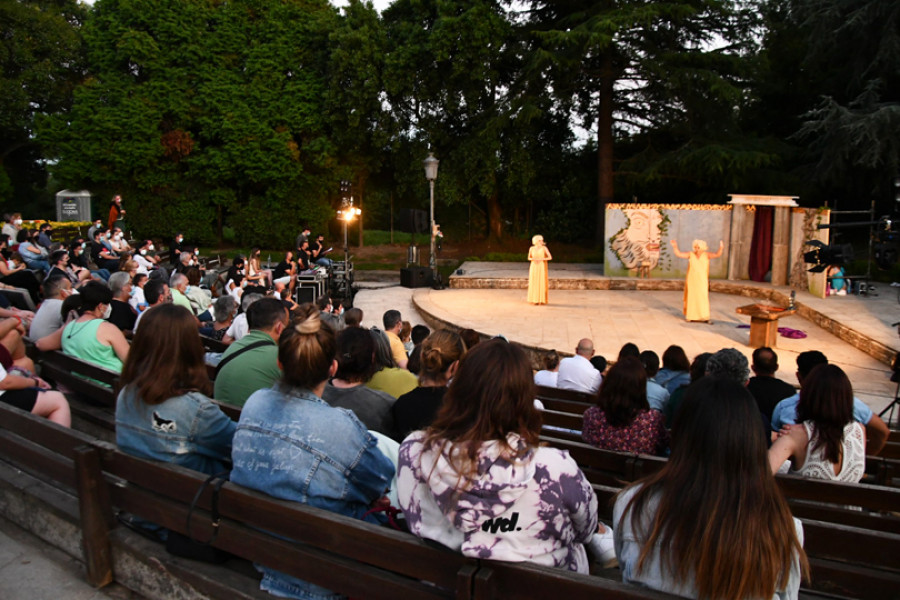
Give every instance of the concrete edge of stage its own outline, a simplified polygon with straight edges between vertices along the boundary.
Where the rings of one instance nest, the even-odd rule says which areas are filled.
[[[796,293],[795,305],[798,315],[886,365],[890,367],[898,351],[889,345],[884,331],[867,331],[855,329],[840,321],[841,316],[847,314],[847,306],[827,299],[817,298],[805,291]],[[551,290],[577,290],[618,291],[651,290],[678,291],[684,288],[684,280],[623,278],[602,276],[602,264],[565,264],[554,264],[550,271],[549,286]],[[450,288],[459,290],[470,289],[527,289],[528,263],[491,263],[470,261],[463,264],[449,280]],[[749,281],[711,279],[710,292],[740,296],[783,307],[789,305],[791,288]],[[411,301],[430,327],[442,327],[456,330],[466,328],[466,324],[449,322],[414,294]],[[546,349],[521,344],[535,359]],[[887,327],[892,318],[885,315]],[[480,335],[489,335],[479,331]]]

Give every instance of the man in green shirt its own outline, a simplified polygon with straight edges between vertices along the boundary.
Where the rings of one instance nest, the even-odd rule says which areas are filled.
[[[177,272],[174,272],[170,278],[169,283],[169,287],[171,291],[173,304],[185,307],[193,316],[194,312],[189,300],[184,293],[188,284],[188,280],[185,275]]]
[[[231,344],[224,354],[217,370],[215,381],[214,398],[218,401],[242,407],[250,396],[257,390],[270,387],[282,374],[278,364],[278,340],[282,332],[289,324],[288,312],[280,300],[273,298],[262,298],[248,307],[247,316],[249,332],[239,340]]]

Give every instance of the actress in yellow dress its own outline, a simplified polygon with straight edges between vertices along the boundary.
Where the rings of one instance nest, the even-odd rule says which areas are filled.
[[[529,303],[539,305],[548,303],[548,290],[549,286],[548,267],[548,261],[552,260],[552,256],[547,248],[541,235],[535,235],[532,239],[533,246],[529,250],[528,258],[530,262],[529,278],[527,299]]]
[[[678,249],[677,243],[673,238],[671,242],[675,255],[680,258],[688,258],[689,262],[684,289],[684,299],[683,312],[687,321],[701,321],[708,322],[710,318],[710,311],[708,289],[709,263],[710,259],[718,258],[723,254],[724,242],[720,241],[719,251],[713,254],[707,251],[707,243],[702,240],[693,240],[691,252],[683,252]]]

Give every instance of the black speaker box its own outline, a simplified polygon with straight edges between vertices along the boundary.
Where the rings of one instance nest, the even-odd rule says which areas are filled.
[[[298,304],[310,303],[314,303],[317,299],[316,295],[319,287],[315,284],[305,284],[299,283],[296,289],[297,298],[296,300]]]
[[[433,284],[431,270],[426,267],[410,267],[401,269],[401,286],[409,288],[429,287]]]

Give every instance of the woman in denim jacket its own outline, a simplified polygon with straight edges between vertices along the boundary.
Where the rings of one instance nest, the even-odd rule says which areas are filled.
[[[280,335],[278,356],[284,375],[272,388],[256,391],[246,402],[234,437],[232,482],[282,499],[295,501],[359,519],[385,495],[394,474],[394,465],[378,450],[376,440],[352,412],[332,407],[321,399],[326,382],[337,370],[335,336],[332,329],[321,322],[318,309],[311,304],[300,308],[301,316]],[[263,577],[259,588],[280,597],[318,600],[343,597],[324,588],[258,564]]]
[[[215,474],[227,468],[235,425],[207,396],[213,392],[204,361],[204,350],[197,333],[196,321],[187,309],[173,304],[162,304],[149,311],[142,320],[144,326],[136,333],[123,369],[121,379],[122,389],[118,396],[116,410],[116,441],[121,450],[134,456],[173,463],[209,474]]]

